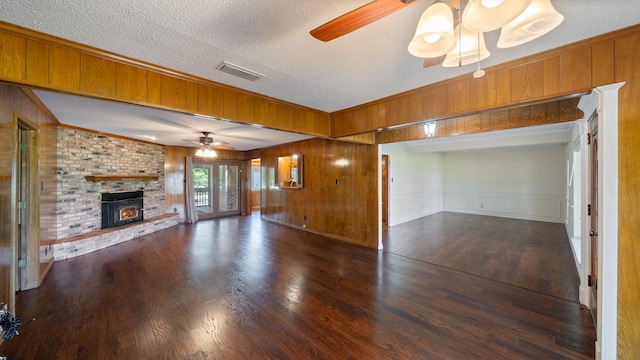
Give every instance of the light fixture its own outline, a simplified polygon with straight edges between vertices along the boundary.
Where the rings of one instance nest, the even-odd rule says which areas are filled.
[[[509,0],[505,1],[493,0],[470,0],[462,15],[462,21],[468,29],[479,32],[486,32],[498,29],[518,17],[530,4],[532,0]]]
[[[519,45],[535,39],[551,31],[563,21],[564,17],[555,11],[551,4],[550,0],[470,0],[462,11],[459,4],[463,1],[452,1],[450,7],[441,2],[433,3],[421,16],[416,32],[408,47],[409,52],[415,56],[423,58],[436,58],[446,54],[443,66],[450,67],[470,64],[485,59],[490,55],[484,43],[484,33],[502,28],[498,48],[506,48]],[[453,27],[453,11],[457,11],[458,24],[454,33]],[[481,77],[485,74],[478,65],[478,69],[474,74],[475,78]]]
[[[535,39],[549,32],[558,26],[565,18],[555,10],[549,0],[533,0],[527,9],[515,19],[502,28],[500,37],[497,44],[498,48],[507,48],[519,45]]]
[[[217,154],[213,148],[212,149],[213,143],[213,139],[208,137],[209,132],[203,132],[204,137],[200,137],[200,148],[196,151],[195,156],[199,157],[208,158],[212,158],[217,157]]]
[[[455,35],[458,40],[456,47],[447,54],[442,65],[445,67],[452,67],[470,64],[489,57],[490,53],[486,47],[483,34],[481,33],[472,31],[467,29],[463,22],[455,28]]]
[[[433,137],[435,134],[436,126],[436,122],[434,121],[429,121],[424,125],[424,129],[425,133],[428,137]]]
[[[418,24],[414,37],[408,47],[409,52],[414,56],[426,58],[429,57],[436,57],[444,55],[454,48],[456,43],[453,30],[453,14],[449,7],[443,3],[434,3],[423,13]]]

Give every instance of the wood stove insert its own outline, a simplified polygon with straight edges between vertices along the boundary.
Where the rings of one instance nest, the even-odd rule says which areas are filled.
[[[143,220],[143,190],[138,191],[118,192],[102,193],[102,227],[103,229],[116,227]]]

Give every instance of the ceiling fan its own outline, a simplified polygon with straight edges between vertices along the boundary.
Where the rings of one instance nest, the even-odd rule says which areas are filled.
[[[229,150],[235,150],[234,147],[228,145],[228,143],[221,141],[216,141],[215,143],[213,138],[208,136],[214,133],[205,131],[206,132],[201,132],[203,136],[199,137],[199,141],[194,141],[183,139],[185,141],[200,145],[200,147],[205,147],[214,149]]]
[[[310,31],[310,34],[317,39],[326,42],[330,41],[354,31],[372,23],[408,6],[416,2],[416,0],[375,0],[336,18]],[[440,64],[444,60],[445,56],[431,58],[425,58],[423,66],[424,68]],[[452,11],[460,7],[460,0],[453,0],[448,4]],[[457,17],[454,17],[454,26],[457,25]]]
[[[442,63],[446,67],[459,66],[478,62],[478,70],[473,77],[482,77],[479,62],[490,55],[484,43],[484,33],[500,29],[500,38],[497,44],[497,48],[507,48],[519,45],[535,39],[551,31],[563,21],[564,17],[556,11],[549,0],[449,0],[448,5],[443,1],[435,0],[420,18],[415,35],[409,44],[408,50],[413,55],[424,59],[424,68]],[[309,33],[321,41],[330,41],[374,22],[415,2],[415,0],[375,0],[324,24]]]

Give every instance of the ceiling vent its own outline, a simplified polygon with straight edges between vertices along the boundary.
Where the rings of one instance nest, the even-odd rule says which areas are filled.
[[[220,65],[216,67],[216,69],[229,74],[240,77],[244,79],[252,81],[256,81],[265,76],[265,75],[255,72],[237,65],[224,61]]]

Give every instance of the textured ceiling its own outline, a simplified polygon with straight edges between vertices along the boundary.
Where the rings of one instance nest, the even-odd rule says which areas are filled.
[[[312,108],[328,112],[336,111],[474,71],[476,64],[460,68],[422,67],[422,60],[409,54],[406,48],[421,14],[434,1],[422,0],[368,26],[330,42],[322,42],[309,35],[310,30],[340,15],[365,4],[369,0],[259,0],[176,1],[168,0],[1,0],[0,20],[226,84]],[[565,16],[565,21],[550,34],[524,45],[509,49],[496,49],[499,30],[486,34],[486,42],[492,56],[482,62],[482,66],[490,66],[635,24],[640,23],[640,7],[637,0],[554,0],[553,6]],[[266,75],[262,79],[252,82],[215,70],[222,61],[227,61]]]

